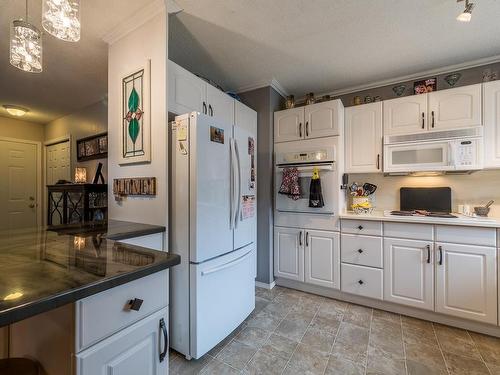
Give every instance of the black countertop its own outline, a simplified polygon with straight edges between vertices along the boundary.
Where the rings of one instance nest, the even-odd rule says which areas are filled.
[[[165,227],[117,221],[109,221],[107,225],[97,224],[59,228],[35,228],[12,231],[0,231],[0,327],[4,326],[94,294],[171,267],[180,263],[180,256],[125,244],[114,241],[151,234],[165,232]]]

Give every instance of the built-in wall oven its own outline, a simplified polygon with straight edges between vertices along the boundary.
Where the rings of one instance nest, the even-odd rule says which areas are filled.
[[[334,192],[339,188],[339,178],[336,164],[336,160],[338,145],[338,137],[330,137],[332,138],[315,139],[281,143],[275,145],[275,209],[280,212],[308,213],[329,214],[338,214],[338,202],[336,201]],[[295,200],[288,196],[279,192],[283,179],[283,172],[288,168],[297,168],[299,177],[298,181],[300,188],[300,194],[299,198]],[[316,208],[309,206],[309,191],[314,168],[319,169],[324,206]]]

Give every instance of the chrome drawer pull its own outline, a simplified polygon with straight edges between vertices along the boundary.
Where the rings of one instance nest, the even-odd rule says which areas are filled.
[[[358,227],[359,230],[362,230],[363,228],[362,224],[361,226],[360,224]]]
[[[359,254],[363,253],[363,250],[362,249],[358,249],[358,253],[361,253]]]
[[[142,299],[134,298],[134,299],[129,301],[129,306],[130,310],[139,311],[143,303],[143,301]]]
[[[361,286],[362,285],[364,284],[363,280],[359,280],[358,282]]]

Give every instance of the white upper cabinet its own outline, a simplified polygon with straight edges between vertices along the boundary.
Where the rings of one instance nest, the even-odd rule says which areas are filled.
[[[274,142],[279,142],[292,141],[299,140],[303,138],[305,133],[304,124],[304,107],[285,110],[279,111],[274,113]]]
[[[476,84],[450,89],[433,92],[428,94],[428,112],[429,130],[444,130],[468,127],[478,126],[482,125],[482,119],[481,84]]]
[[[324,231],[305,230],[305,282],[330,288],[340,289],[340,246],[339,233]]]
[[[427,119],[427,94],[423,94],[419,95],[415,95],[389,100],[383,101],[384,135],[393,135],[413,133],[417,133],[423,130],[427,129],[428,122]]]
[[[374,173],[382,171],[382,102],[377,102],[368,104],[350,107],[346,108],[345,113],[345,173]]]
[[[205,113],[206,103],[206,94],[207,84],[195,75],[171,61],[168,62],[168,111],[179,115],[182,114],[194,111]]]
[[[228,124],[234,124],[234,104],[235,100],[231,97],[210,84],[206,84],[206,103],[207,107],[206,112],[209,116],[215,117],[219,119]]]
[[[483,84],[484,118],[484,136],[485,140],[484,145],[485,149],[484,168],[500,168],[500,81],[491,81]]]
[[[343,107],[340,100],[333,100],[311,105],[309,105],[304,107],[305,115],[305,138],[313,138],[333,136],[339,135],[339,115],[342,111]]]
[[[254,110],[248,107],[235,99],[234,104],[234,115],[235,113],[234,122],[235,126],[243,128],[257,135],[257,112]]]

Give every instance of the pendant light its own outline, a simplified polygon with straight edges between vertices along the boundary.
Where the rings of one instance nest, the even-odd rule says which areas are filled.
[[[46,31],[57,38],[65,41],[76,42],[80,40],[80,31],[81,27],[80,22],[80,0],[42,0],[42,26]]]
[[[12,23],[10,35],[10,64],[24,71],[36,73],[42,72],[42,36],[40,31],[34,26],[28,22],[28,0],[26,0],[26,20],[21,19],[15,20]]]

